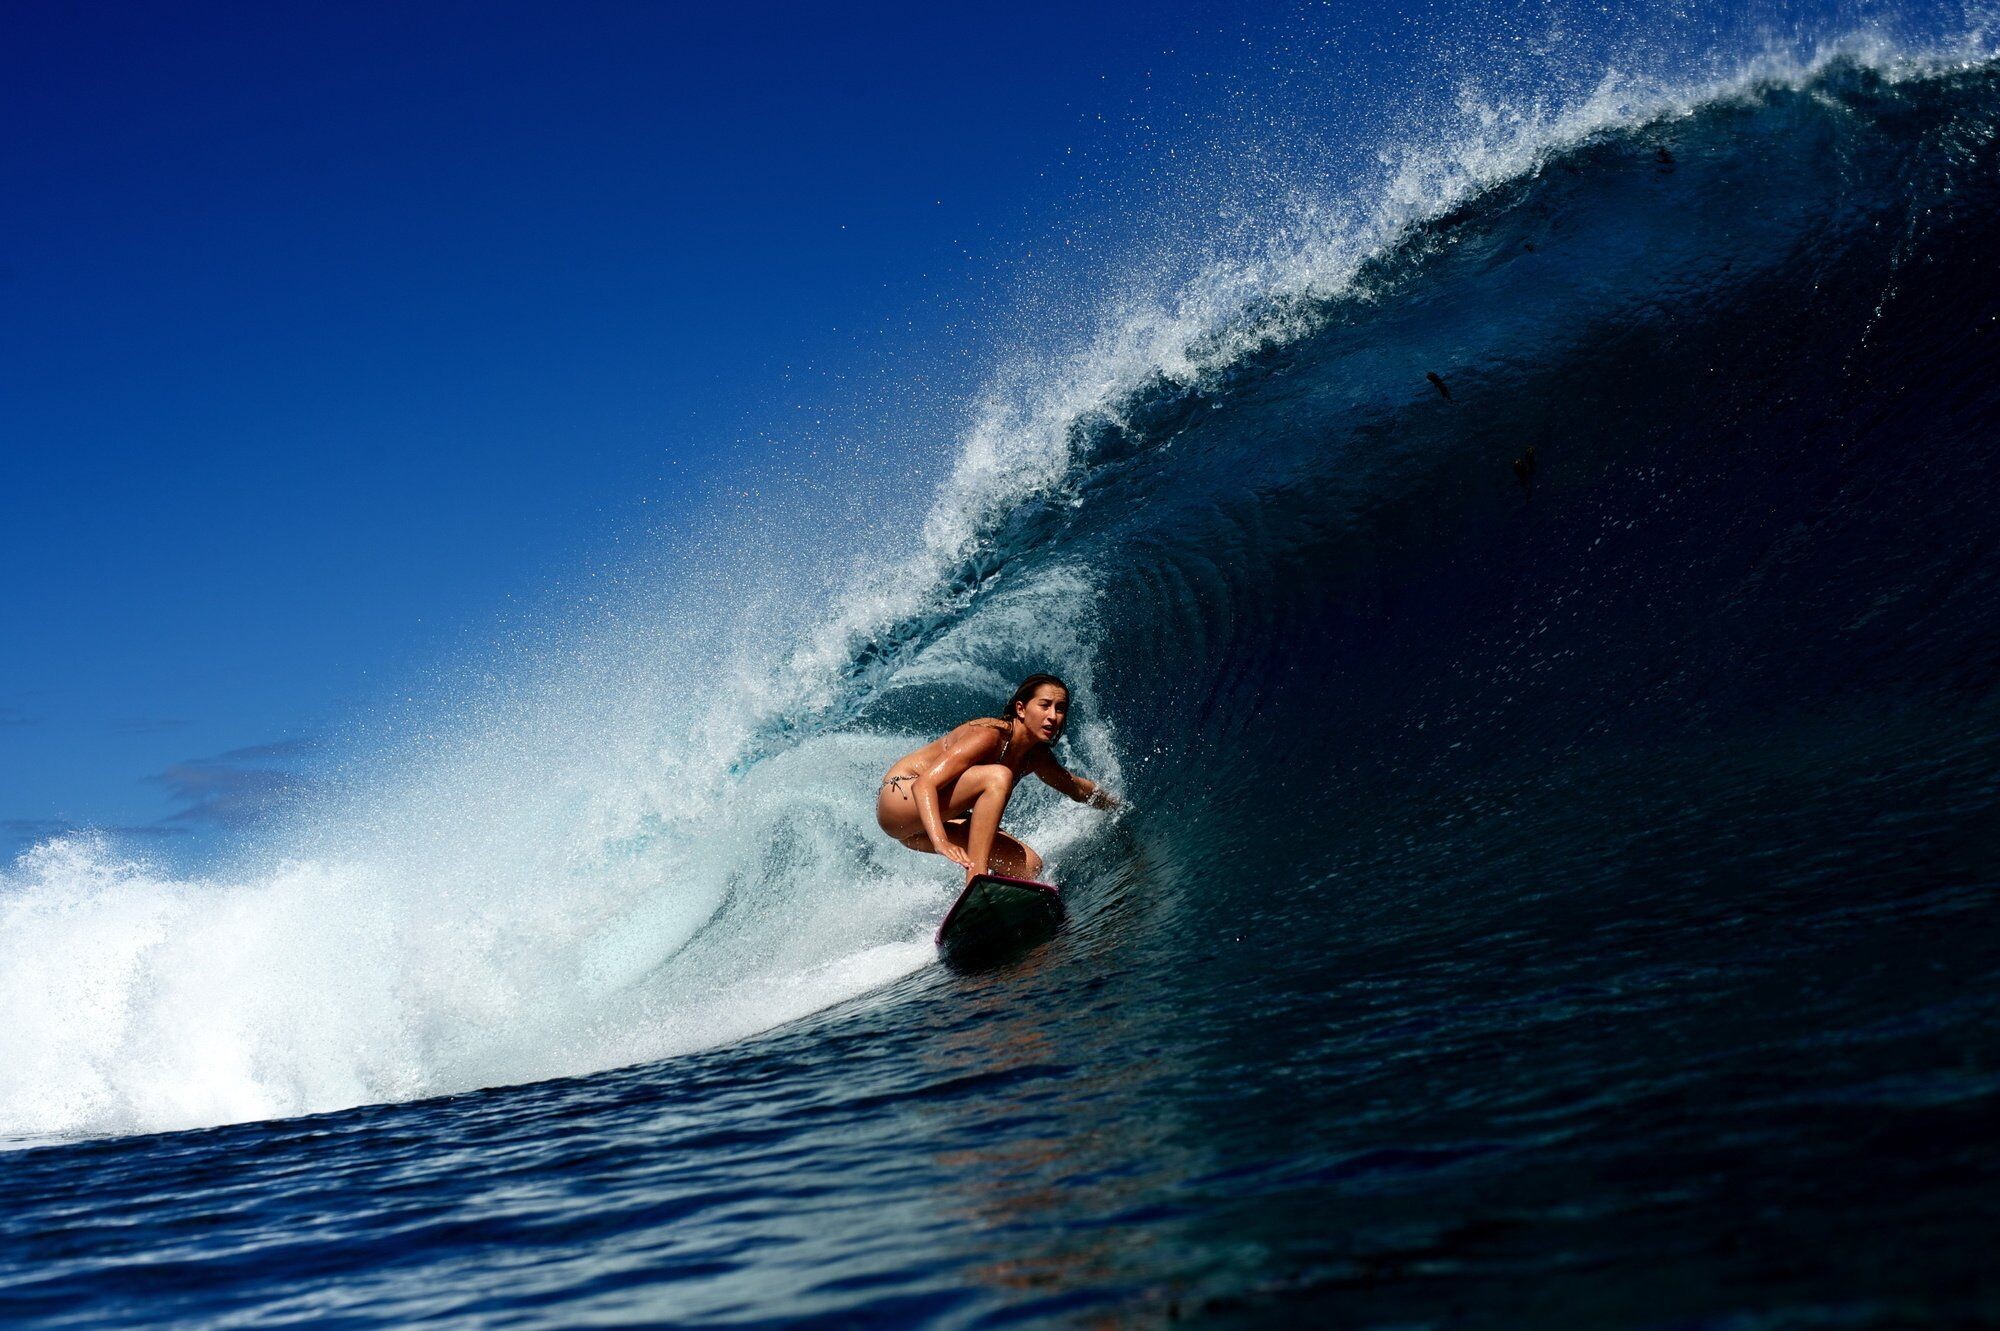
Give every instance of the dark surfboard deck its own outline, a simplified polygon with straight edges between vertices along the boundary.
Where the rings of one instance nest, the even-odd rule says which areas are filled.
[[[971,880],[954,903],[937,932],[936,943],[945,959],[954,965],[973,967],[994,964],[1018,955],[1052,937],[1064,916],[1064,905],[1058,888],[1052,884],[986,873]]]

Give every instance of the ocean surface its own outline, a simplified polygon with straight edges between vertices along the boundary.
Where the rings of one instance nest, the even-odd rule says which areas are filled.
[[[43,844],[0,874],[0,1321],[11,1326],[825,1326],[1884,1327],[2000,1324],[2000,67],[1845,55],[1566,116],[1447,176],[1414,181],[1284,280],[1262,273],[1126,333],[974,421],[914,554],[855,574],[818,614],[745,613],[756,572],[689,578],[646,623],[562,650],[209,875],[172,875],[84,837]],[[1066,760],[1131,799],[1112,819],[1024,790],[1011,816],[1071,897],[1066,930],[1018,963],[970,974],[938,966],[929,938],[956,885],[875,831],[873,790],[887,762],[1049,668],[1077,688]]]

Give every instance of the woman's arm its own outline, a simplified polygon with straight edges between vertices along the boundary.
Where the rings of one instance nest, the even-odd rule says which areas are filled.
[[[929,773],[920,773],[912,784],[912,792],[920,821],[933,848],[940,854],[964,868],[971,868],[970,854],[953,843],[944,834],[937,778]]]
[[[1121,801],[1096,783],[1073,775],[1057,761],[1049,749],[1043,747],[1035,757],[1031,769],[1040,780],[1068,798],[1102,810],[1111,811],[1123,806]]]
[[[990,727],[969,723],[946,735],[941,742],[937,759],[926,768],[920,768],[912,785],[912,793],[921,823],[935,850],[961,867],[971,868],[970,853],[950,841],[945,834],[940,795],[941,787],[956,781],[968,768],[992,756],[999,746],[999,733]]]

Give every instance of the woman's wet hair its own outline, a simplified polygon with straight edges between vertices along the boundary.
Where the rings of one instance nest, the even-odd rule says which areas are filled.
[[[1017,707],[1032,699],[1038,689],[1046,685],[1054,685],[1062,689],[1066,697],[1073,702],[1073,692],[1064,680],[1052,674],[1038,673],[1029,676],[1020,684],[1001,712],[1001,717],[1010,723],[1015,716]]]

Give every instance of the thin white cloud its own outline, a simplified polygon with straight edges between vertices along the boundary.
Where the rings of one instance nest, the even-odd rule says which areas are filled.
[[[313,752],[312,740],[290,739],[229,750],[216,755],[174,763],[149,780],[165,786],[181,807],[162,821],[168,825],[202,824],[235,827],[252,823],[303,794],[311,782],[291,767],[291,762]]]

